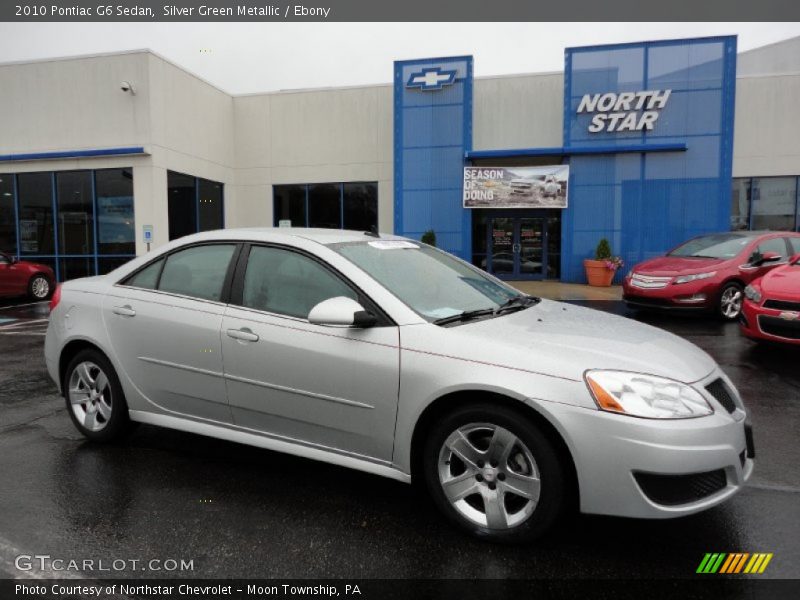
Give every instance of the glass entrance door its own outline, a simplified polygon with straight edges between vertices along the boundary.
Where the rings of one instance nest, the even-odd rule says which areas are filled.
[[[546,217],[518,217],[494,216],[487,219],[487,238],[488,251],[486,261],[486,270],[498,277],[511,280],[544,279],[546,272],[545,267],[547,260],[547,239]]]

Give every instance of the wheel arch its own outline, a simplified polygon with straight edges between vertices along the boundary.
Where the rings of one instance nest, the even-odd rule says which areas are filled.
[[[573,456],[565,439],[554,425],[543,413],[527,403],[501,393],[484,390],[458,390],[442,395],[431,402],[422,412],[417,420],[412,434],[410,464],[413,484],[423,482],[422,471],[423,451],[427,435],[434,423],[451,409],[468,403],[487,402],[503,405],[519,412],[532,420],[543,431],[558,453],[559,458],[563,459],[568,481],[571,508],[577,509],[580,503],[580,492],[576,466]]]
[[[58,370],[59,380],[59,385],[63,397],[66,393],[63,383],[67,366],[72,359],[81,351],[87,349],[95,350],[100,353],[111,362],[107,353],[100,347],[96,344],[83,338],[74,339],[67,343],[62,349],[59,356]]]

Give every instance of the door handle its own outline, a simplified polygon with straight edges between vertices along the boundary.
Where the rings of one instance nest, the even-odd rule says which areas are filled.
[[[255,342],[259,340],[259,336],[247,328],[243,328],[241,329],[227,329],[227,335],[232,338],[243,341]]]
[[[132,317],[136,315],[136,311],[129,305],[125,305],[123,306],[115,306],[111,309],[113,313],[121,316]]]

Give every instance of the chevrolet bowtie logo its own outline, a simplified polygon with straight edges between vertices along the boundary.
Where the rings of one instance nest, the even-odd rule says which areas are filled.
[[[423,68],[421,71],[411,74],[406,84],[407,88],[418,88],[424,91],[441,89],[443,86],[453,84],[455,80],[456,74],[456,70],[444,70],[439,67],[434,67],[430,68]]]

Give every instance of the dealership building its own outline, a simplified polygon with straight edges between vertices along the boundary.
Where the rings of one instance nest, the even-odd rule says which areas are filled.
[[[433,229],[439,246],[504,278],[584,281],[582,262],[605,237],[628,265],[661,253],[692,235],[735,229],[797,230],[800,223],[800,37],[737,54],[735,36],[567,48],[563,72],[474,78],[472,56],[401,60],[386,66],[393,84],[231,95],[152,52],[143,51],[0,64],[0,251],[53,266],[60,280],[106,272],[135,256],[191,232],[224,227],[285,226],[372,229],[418,238]],[[477,205],[468,203],[473,184],[464,173],[489,175]],[[559,182],[528,176],[549,170],[564,175]],[[542,197],[549,184],[552,198]]]

